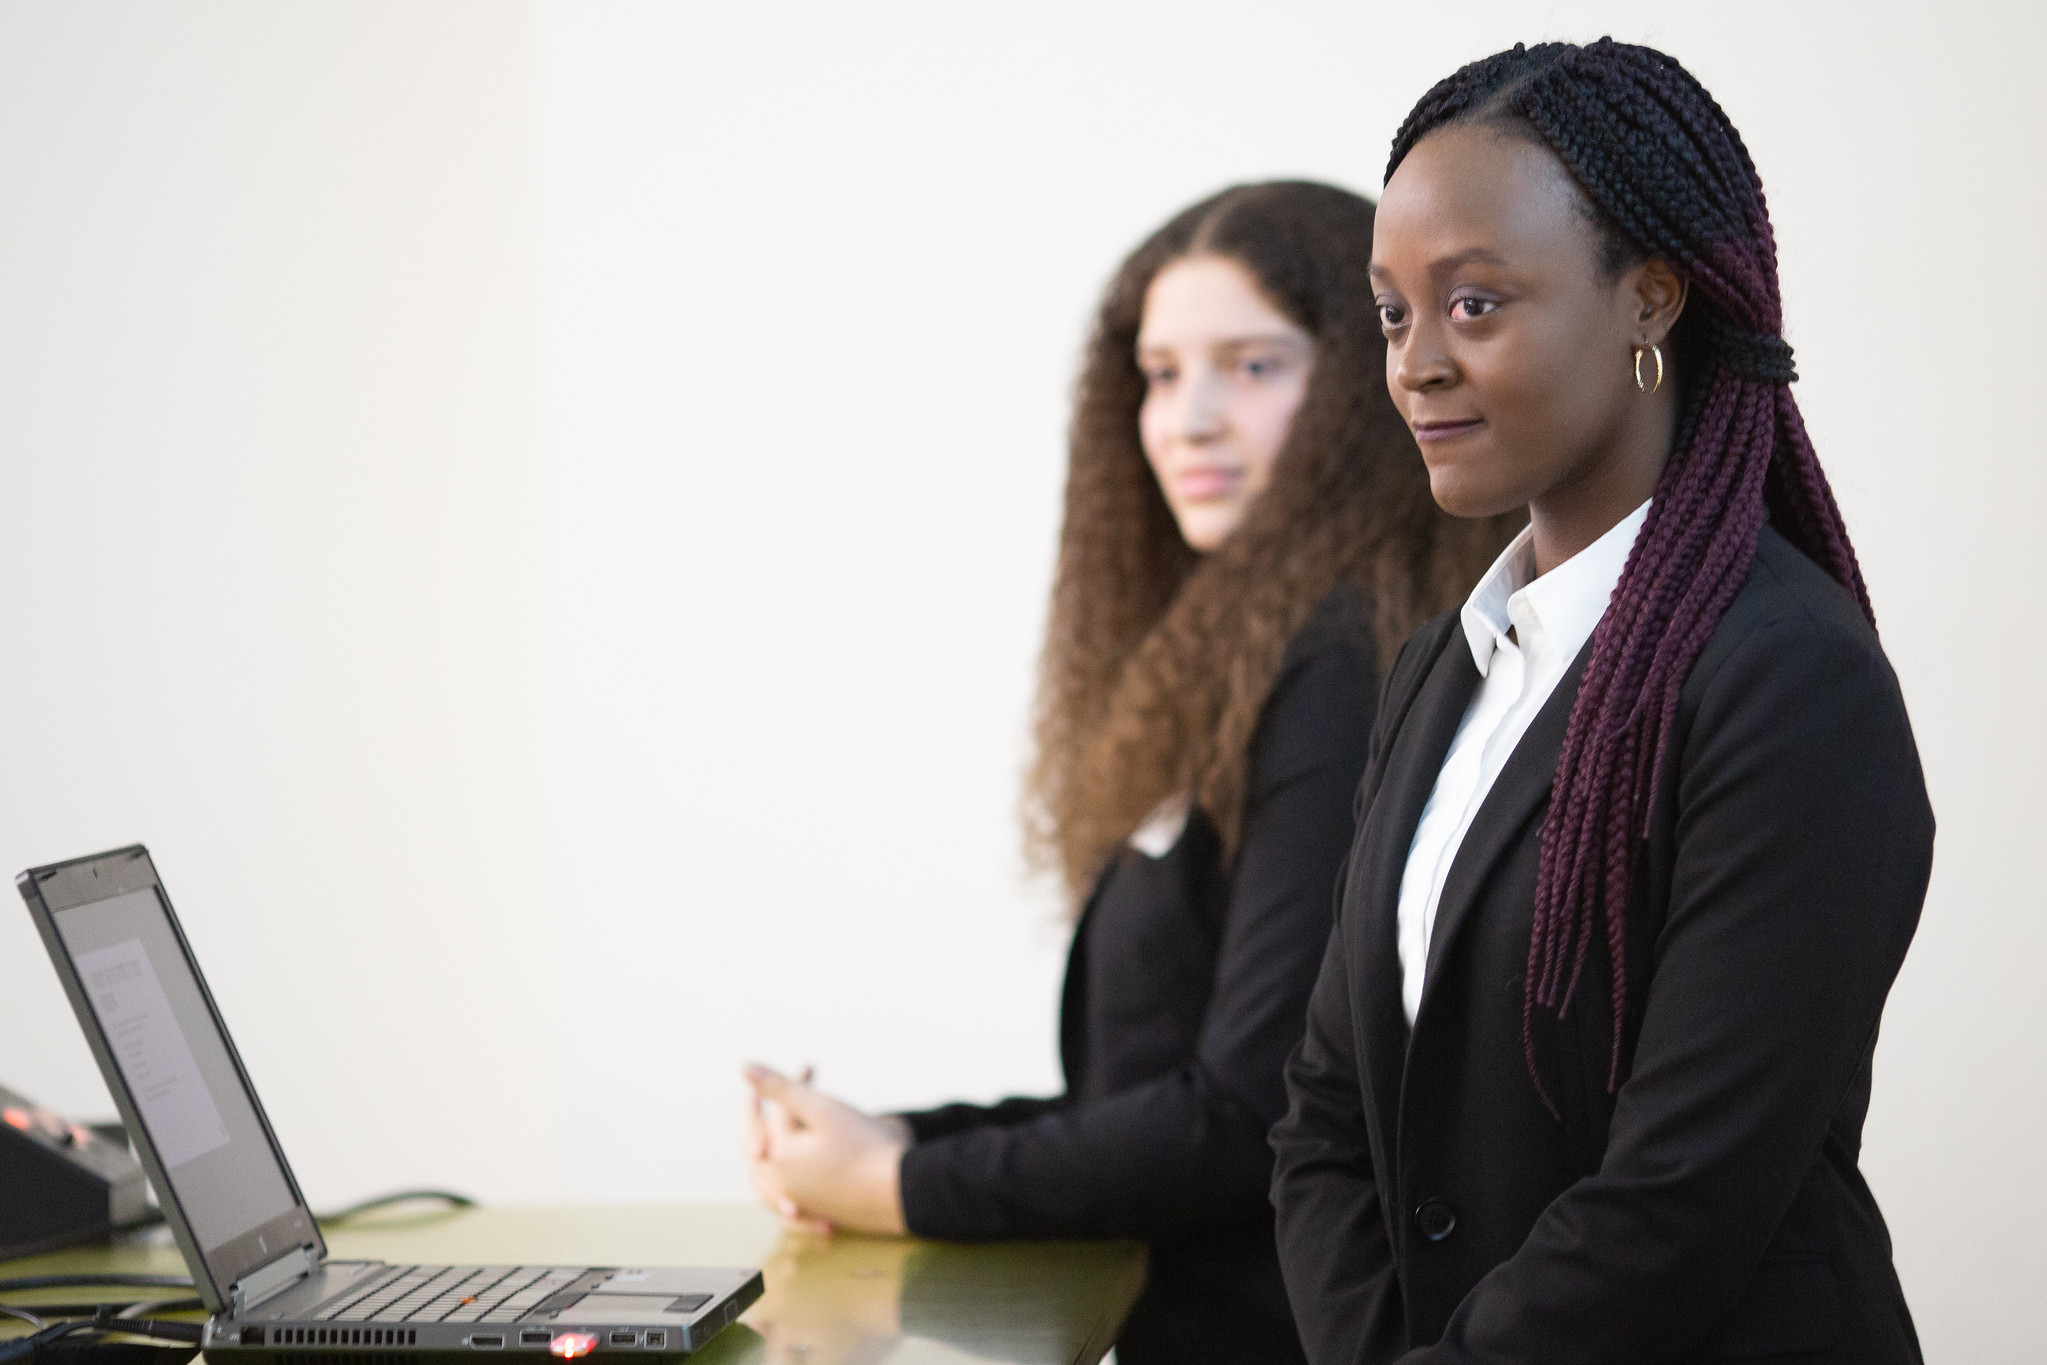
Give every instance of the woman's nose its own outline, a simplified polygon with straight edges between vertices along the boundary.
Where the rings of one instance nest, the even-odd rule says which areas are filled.
[[[1393,379],[1402,389],[1412,392],[1445,385],[1455,379],[1456,370],[1447,353],[1432,337],[1416,331],[1398,350],[1394,365]]]
[[[1181,413],[1182,434],[1187,439],[1196,441],[1213,439],[1221,434],[1226,424],[1226,408],[1220,384],[1211,375],[1196,378],[1186,386]]]

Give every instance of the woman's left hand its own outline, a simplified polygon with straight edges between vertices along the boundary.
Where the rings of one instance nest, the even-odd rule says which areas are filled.
[[[870,1116],[808,1085],[757,1064],[748,1066],[745,1076],[752,1089],[760,1136],[753,1160],[755,1187],[780,1191],[784,1221],[822,1223],[849,1231],[899,1235],[906,1231],[900,1195],[899,1164],[910,1143],[907,1128],[899,1118]]]

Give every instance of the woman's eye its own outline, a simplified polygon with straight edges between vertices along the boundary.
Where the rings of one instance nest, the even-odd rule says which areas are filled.
[[[1159,386],[1170,382],[1175,376],[1175,371],[1169,368],[1157,367],[1142,371],[1147,384],[1151,386]]]
[[[1497,301],[1475,297],[1467,296],[1454,299],[1451,305],[1452,315],[1461,319],[1470,320],[1485,316],[1498,307]]]
[[[1383,304],[1377,307],[1382,328],[1390,331],[1399,327],[1406,319],[1405,310],[1395,305]]]
[[[1276,360],[1269,358],[1254,358],[1245,360],[1242,364],[1244,372],[1254,378],[1266,378],[1277,372],[1279,365]]]

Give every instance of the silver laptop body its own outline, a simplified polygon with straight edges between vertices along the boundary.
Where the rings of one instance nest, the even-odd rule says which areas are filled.
[[[674,1357],[694,1352],[762,1294],[758,1270],[542,1265],[451,1266],[332,1261],[144,848],[137,846],[23,872],[16,878],[209,1314],[202,1348],[209,1358],[315,1365],[372,1365],[500,1351],[569,1358],[592,1354]]]

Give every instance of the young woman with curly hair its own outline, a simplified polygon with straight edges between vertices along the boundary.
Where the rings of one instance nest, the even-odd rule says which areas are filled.
[[[1374,213],[1369,201],[1323,184],[1275,183],[1235,187],[1182,212],[1135,251],[1115,276],[1101,306],[1080,381],[1029,788],[1033,850],[1062,873],[1078,911],[1060,1019],[1066,1094],[872,1119],[798,1081],[755,1067],[754,1176],[763,1197],[787,1216],[950,1239],[1139,1237],[1151,1245],[1149,1281],[1118,1346],[1124,1364],[1298,1358],[1273,1244],[1267,1132],[1283,1108],[1282,1074],[1329,931],[1334,880],[1345,851],[1384,659],[1424,615],[1459,598],[1519,521],[1457,522],[1434,507],[1420,460],[1383,388],[1384,349],[1367,276]]]
[[[1880,1215],[1856,1165],[1879,1015],[1915,929],[1929,874],[1934,827],[1909,723],[1842,520],[1793,399],[1771,227],[1755,167],[1728,117],[1692,76],[1664,53],[1606,41],[1513,49],[1464,68],[1428,92],[1395,138],[1371,265],[1388,346],[1387,383],[1421,445],[1437,502],[1462,516],[1527,505],[1531,523],[1457,611],[1424,625],[1391,667],[1331,943],[1288,1077],[1289,1111],[1274,1133],[1280,1259],[1309,1357],[1329,1364],[1773,1360],[1891,1365],[1921,1358]]]

